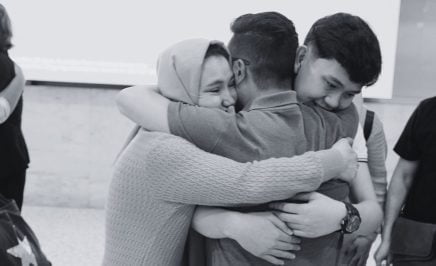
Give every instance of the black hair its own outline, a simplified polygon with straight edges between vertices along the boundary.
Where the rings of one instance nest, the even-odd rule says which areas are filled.
[[[285,82],[292,85],[294,77],[293,67],[298,45],[298,37],[293,22],[280,13],[274,12],[263,12],[254,14],[245,14],[235,19],[231,26],[233,36],[230,41],[228,47],[232,56],[236,59],[240,58],[248,62],[250,71],[252,71],[254,80],[258,86],[263,87],[273,84],[281,83]]]
[[[0,6],[0,51],[5,51],[9,50],[12,46],[11,40],[12,36],[12,29],[10,20],[5,8],[1,3]]]
[[[225,49],[223,45],[218,43],[212,43],[208,48],[205,55],[205,59],[206,59],[212,56],[223,56],[226,60],[230,62],[230,56],[229,52]]]
[[[315,48],[317,55],[321,58],[337,60],[347,72],[351,81],[365,86],[369,86],[375,83],[380,75],[382,60],[378,39],[367,23],[359,17],[345,13],[337,13],[320,19],[314,23],[306,37],[304,43],[306,45],[311,45]]]

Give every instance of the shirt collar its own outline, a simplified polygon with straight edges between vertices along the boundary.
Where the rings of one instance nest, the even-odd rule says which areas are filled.
[[[296,104],[298,103],[296,95],[296,92],[292,90],[286,90],[288,91],[279,92],[266,95],[256,98],[253,102],[249,109],[249,110],[260,109],[271,108],[283,106],[292,104]]]

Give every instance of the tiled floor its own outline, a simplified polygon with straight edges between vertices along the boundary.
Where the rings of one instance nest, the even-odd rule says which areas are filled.
[[[25,93],[24,117],[23,127],[30,151],[32,161],[28,173],[23,214],[40,239],[43,249],[54,265],[100,265],[103,253],[104,231],[104,205],[111,174],[113,160],[129,131],[133,125],[119,114],[113,100],[118,90],[40,86],[27,86]],[[416,100],[404,103],[380,102],[367,103],[368,107],[376,111],[383,121],[389,147],[387,166],[390,176],[396,163],[397,157],[391,150],[411,113],[417,104]],[[374,265],[372,259],[367,265]]]
[[[41,207],[24,205],[23,210],[23,216],[36,234],[39,240],[41,247],[47,258],[51,261],[54,266],[96,266],[101,265],[104,247],[104,210],[100,209],[83,209],[61,207]]]

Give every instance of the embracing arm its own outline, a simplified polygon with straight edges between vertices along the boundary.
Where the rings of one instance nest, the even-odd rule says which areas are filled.
[[[346,214],[346,209],[344,203],[316,192],[297,195],[294,199],[298,200],[307,201],[307,203],[272,203],[271,207],[280,211],[276,214],[294,230],[295,235],[302,237],[313,238],[318,237],[332,233],[341,229],[340,223]],[[354,205],[359,211],[363,221],[360,232],[368,234],[375,231],[381,220],[382,214],[381,209],[376,200],[371,181],[368,174],[364,175],[365,172],[359,167],[358,175],[352,182],[352,187],[362,186],[356,198],[363,201]]]
[[[311,191],[319,187],[322,182],[351,169],[342,154],[335,148],[328,150],[316,152],[308,152],[300,156],[295,156],[291,158],[273,158],[266,160],[249,163],[239,163],[232,160],[202,151],[193,145],[179,138],[168,135],[163,139],[153,149],[148,158],[137,158],[139,154],[130,154],[132,160],[141,161],[143,165],[137,167],[143,167],[149,177],[149,185],[154,196],[167,201],[198,205],[227,206],[232,206],[250,203],[257,204],[290,197],[301,191]],[[145,147],[138,149],[150,149]]]
[[[0,113],[5,113],[0,118],[0,123],[5,122],[15,108],[23,92],[25,84],[25,80],[21,68],[15,64],[15,76],[5,89],[0,92],[0,108],[4,110],[2,112],[0,109]]]
[[[161,95],[157,86],[153,85],[139,85],[137,86],[129,87],[122,90],[118,93],[116,100],[117,105],[121,113],[140,126],[150,131],[156,131],[169,133],[168,118],[168,106],[171,101]]]
[[[351,194],[354,200],[353,201],[358,203],[353,205],[358,209],[362,222],[359,228],[355,233],[357,235],[369,235],[375,233],[379,227],[381,223],[383,217],[383,213],[381,208],[377,200],[372,183],[367,163],[360,163],[357,177],[353,181],[351,185]]]

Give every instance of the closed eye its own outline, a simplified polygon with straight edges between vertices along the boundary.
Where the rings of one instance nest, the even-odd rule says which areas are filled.
[[[328,87],[332,89],[336,89],[338,86],[335,84],[327,80],[325,80],[326,83]]]
[[[212,93],[219,93],[221,89],[221,87],[219,86],[213,86],[215,87],[210,87],[205,90],[205,92]]]

